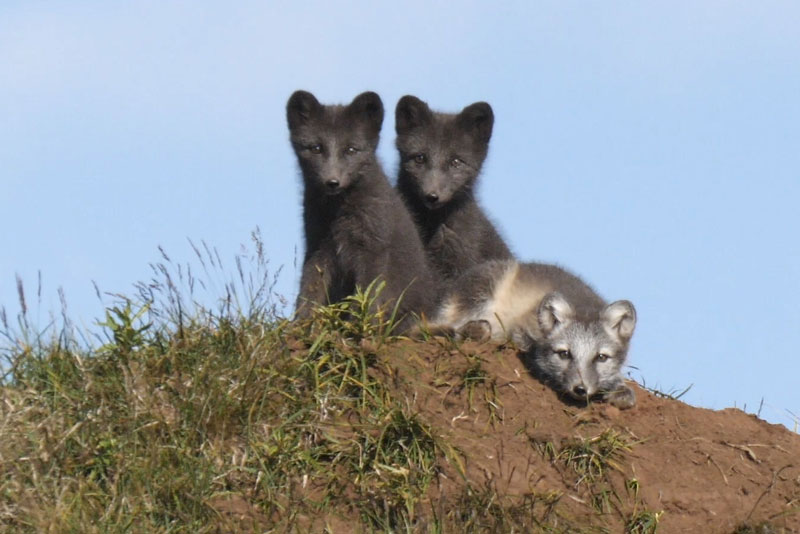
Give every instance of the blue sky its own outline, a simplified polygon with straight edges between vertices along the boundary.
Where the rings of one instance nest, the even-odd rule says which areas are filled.
[[[34,294],[39,270],[43,276],[41,323],[58,307],[57,288],[63,287],[74,322],[88,326],[104,313],[91,282],[108,292],[130,292],[134,282],[150,278],[149,264],[159,260],[159,244],[178,262],[194,258],[187,238],[216,246],[222,259],[234,257],[255,227],[260,226],[273,267],[284,266],[277,290],[293,301],[298,279],[295,259],[302,254],[299,178],[285,123],[285,101],[296,88],[310,90],[323,102],[347,102],[366,89],[380,93],[387,111],[379,153],[389,176],[396,174],[393,109],[400,96],[414,93],[438,110],[456,111],[477,100],[489,101],[495,112],[495,129],[479,192],[482,203],[520,258],[556,262],[581,275],[609,300],[631,299],[640,315],[629,361],[647,384],[671,391],[695,384],[683,400],[709,408],[742,407],[767,419],[793,428],[800,409],[800,101],[800,4],[791,1],[563,2],[417,2],[395,3],[142,1],[119,3],[92,1],[4,1],[0,9],[0,303],[12,314],[17,311],[15,273]]]

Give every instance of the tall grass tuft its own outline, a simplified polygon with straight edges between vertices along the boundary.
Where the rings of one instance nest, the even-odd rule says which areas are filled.
[[[236,256],[231,276],[214,248],[191,245],[203,276],[190,263],[176,263],[161,249],[161,261],[151,265],[152,279],[135,284],[133,295],[113,294],[97,331],[78,344],[63,328],[59,335],[34,334],[22,281],[17,284],[22,311],[15,326],[2,312],[3,355],[10,364],[0,396],[0,532],[188,532],[317,530],[340,517],[358,517],[368,529],[389,531],[411,527],[419,521],[419,505],[447,458],[456,454],[408,405],[383,385],[377,354],[383,344],[391,343],[396,311],[376,315],[374,303],[383,286],[376,282],[340,304],[318,309],[310,324],[291,323],[282,316],[286,301],[273,293],[278,274],[270,271],[259,232],[252,234],[253,251]]]

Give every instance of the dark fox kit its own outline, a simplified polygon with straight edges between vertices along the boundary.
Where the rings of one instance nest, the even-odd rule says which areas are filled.
[[[311,93],[297,90],[287,103],[287,116],[291,139],[304,179],[303,213],[306,247],[297,306],[298,317],[309,316],[311,305],[336,302],[354,293],[357,287],[365,288],[378,277],[387,283],[379,298],[379,305],[393,306],[401,295],[400,316],[406,316],[400,329],[410,325],[410,313],[429,313],[432,305],[433,284],[422,245],[410,216],[382,170],[375,153],[384,114],[382,102],[377,94],[369,92],[359,95],[347,106],[321,105]]]
[[[475,183],[487,154],[494,118],[491,107],[485,102],[474,103],[457,114],[432,112],[427,104],[414,96],[405,96],[398,103],[396,109],[397,148],[400,154],[400,165],[397,188],[416,222],[432,268],[440,283],[452,281],[471,267],[488,260],[512,258],[512,254],[502,238],[476,202],[474,194]]]

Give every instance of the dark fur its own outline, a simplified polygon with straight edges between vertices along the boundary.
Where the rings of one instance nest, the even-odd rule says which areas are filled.
[[[375,153],[383,118],[383,106],[379,96],[371,92],[360,94],[348,106],[323,106],[310,92],[296,91],[287,103],[287,116],[291,139],[304,179],[303,215],[306,244],[305,258],[297,303],[297,316],[308,317],[312,303],[324,304],[336,302],[354,293],[357,287],[365,288],[380,276],[387,284],[379,298],[379,305],[392,305],[403,294],[399,311],[401,315],[428,313],[432,302],[433,284],[421,243],[408,213],[382,170]],[[406,327],[412,318],[406,317],[400,328]]]
[[[494,120],[491,107],[485,102],[474,103],[457,114],[432,112],[426,103],[413,96],[405,96],[398,103],[396,110],[397,147],[400,153],[400,165],[397,188],[416,222],[432,268],[440,284],[454,279],[474,265],[490,259],[508,259],[513,257],[508,247],[475,199],[475,183],[487,154]]]

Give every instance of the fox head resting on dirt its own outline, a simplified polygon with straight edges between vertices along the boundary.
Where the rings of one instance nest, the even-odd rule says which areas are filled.
[[[557,291],[543,297],[533,320],[538,323],[538,333],[528,332],[523,328],[512,334],[519,346],[528,346],[530,351],[530,361],[539,376],[557,390],[576,399],[584,400],[601,394],[618,407],[631,407],[635,402],[634,392],[622,381],[620,370],[626,359],[629,345],[636,324],[636,312],[631,302],[622,300],[606,305],[603,309],[589,317],[578,317],[572,305]]]
[[[556,265],[533,262],[521,263],[514,260],[490,260],[469,269],[450,286],[428,328],[430,332],[471,339],[505,341],[510,337],[521,351],[525,364],[534,375],[560,393],[584,401],[594,398],[606,400],[620,408],[631,408],[635,403],[635,394],[624,382],[619,371],[625,362],[636,322],[634,305],[625,299],[608,304],[579,277]]]
[[[327,195],[338,195],[354,185],[377,164],[375,152],[384,115],[383,103],[375,92],[366,92],[359,95],[348,106],[334,105],[322,105],[310,92],[296,91],[290,98],[287,105],[287,116],[291,141],[297,156],[307,188],[315,189]]]
[[[434,113],[425,102],[413,96],[405,96],[397,103],[396,116],[397,147],[400,153],[400,174],[398,181],[403,187],[412,189],[420,203],[430,210],[439,209],[463,195],[469,196],[486,157],[494,119],[492,109],[488,103],[480,102],[469,105],[458,114]]]

